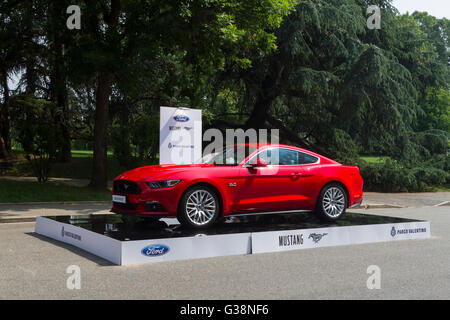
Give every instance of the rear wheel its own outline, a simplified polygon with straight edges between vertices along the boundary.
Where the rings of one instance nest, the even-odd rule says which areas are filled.
[[[220,209],[220,202],[216,193],[211,187],[201,185],[200,186],[196,186],[188,190],[183,196],[180,202],[178,217],[181,223],[185,226],[193,228],[207,228],[215,223],[219,215]]]
[[[320,193],[318,199],[316,207],[316,211],[320,218],[325,221],[334,221],[342,217],[346,211],[347,203],[347,197],[346,193],[344,189],[340,184],[336,183],[330,183],[323,188]]]

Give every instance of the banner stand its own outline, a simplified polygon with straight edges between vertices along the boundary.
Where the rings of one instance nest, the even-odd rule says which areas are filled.
[[[193,164],[202,157],[202,111],[198,109],[162,107],[160,108],[160,164]]]

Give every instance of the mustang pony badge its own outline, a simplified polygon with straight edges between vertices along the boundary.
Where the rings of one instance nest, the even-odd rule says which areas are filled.
[[[327,233],[318,234],[316,233],[311,233],[308,238],[312,238],[312,239],[314,243],[318,243],[326,234],[327,236]]]

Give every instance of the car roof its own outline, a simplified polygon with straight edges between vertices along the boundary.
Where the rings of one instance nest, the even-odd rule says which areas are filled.
[[[314,154],[316,154],[314,152],[304,149],[294,146],[287,145],[283,144],[273,143],[240,143],[242,144],[237,144],[225,146],[227,147],[236,146],[234,147],[240,146],[253,147],[258,148],[271,147],[290,148],[295,149],[309,153]],[[317,154],[317,156],[322,156]]]
[[[301,148],[294,146],[276,143],[240,143],[232,145],[227,145],[226,148],[234,146],[235,147],[243,146],[250,147],[254,147],[258,149],[263,149],[267,147],[276,147],[294,149],[298,151],[304,152],[311,155],[337,163],[337,162],[324,156],[311,151],[306,149]]]

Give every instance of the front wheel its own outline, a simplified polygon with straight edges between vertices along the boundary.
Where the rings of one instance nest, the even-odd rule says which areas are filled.
[[[336,183],[330,183],[323,188],[319,195],[316,207],[316,211],[320,218],[325,221],[334,221],[338,219],[343,216],[346,210],[347,204],[347,196],[345,191],[342,186]]]
[[[210,188],[206,186],[197,186],[188,190],[183,196],[180,202],[178,217],[181,223],[185,226],[195,228],[206,228],[214,224],[219,216],[220,208],[220,203],[217,194]]]

